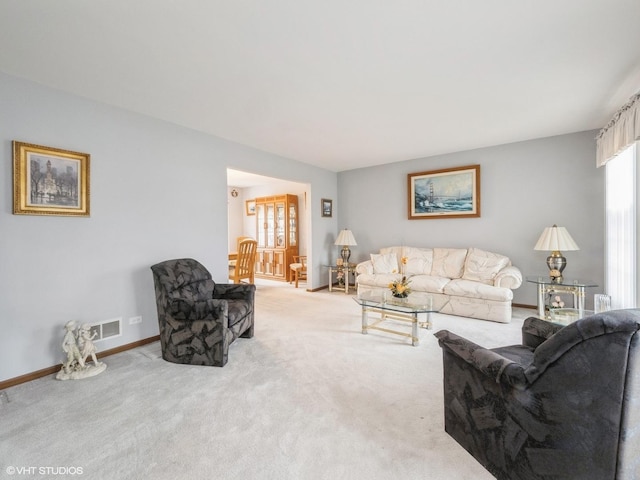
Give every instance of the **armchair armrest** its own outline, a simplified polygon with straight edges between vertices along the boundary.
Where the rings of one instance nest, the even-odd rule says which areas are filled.
[[[523,366],[489,349],[480,346],[471,341],[446,330],[442,330],[435,334],[442,349],[466,363],[472,368],[480,372],[497,383],[503,383],[518,388],[523,388],[527,383]]]
[[[494,280],[494,286],[499,287],[513,289],[518,289],[521,285],[523,280],[521,271],[516,267],[512,265],[509,265],[498,272]]]
[[[252,284],[246,284],[242,283],[236,284],[224,284],[216,283],[214,288],[213,295],[213,299],[224,299],[245,300],[253,303],[256,287]]]
[[[374,274],[373,265],[371,261],[372,260],[367,260],[356,265],[356,273],[359,274]]]
[[[561,325],[554,324],[536,317],[530,317],[524,320],[522,328],[522,341],[524,345],[534,348],[538,346],[558,331],[563,328]]]
[[[195,301],[182,298],[170,300],[168,304],[168,310],[172,321],[181,322],[187,321],[192,322],[204,321],[213,322],[224,327],[228,327],[228,303],[226,300],[212,299]]]

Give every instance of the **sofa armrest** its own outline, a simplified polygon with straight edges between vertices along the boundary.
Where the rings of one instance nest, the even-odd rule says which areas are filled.
[[[487,377],[492,379],[497,383],[503,383],[518,388],[523,388],[527,383],[523,366],[489,349],[480,346],[471,341],[446,330],[442,330],[435,334],[442,349],[466,363],[471,368],[478,371]]]
[[[373,264],[371,260],[367,260],[356,265],[356,272],[358,275],[363,274],[372,274],[374,273]]]
[[[494,280],[494,286],[499,287],[512,289],[516,289],[520,287],[523,280],[521,271],[516,267],[511,265],[502,269],[496,276]]]

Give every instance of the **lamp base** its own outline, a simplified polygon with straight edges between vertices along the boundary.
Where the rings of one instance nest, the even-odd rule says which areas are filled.
[[[563,277],[562,273],[567,263],[566,258],[558,251],[553,251],[549,257],[547,257],[547,265],[550,271],[549,275],[552,281],[560,283],[563,281]]]
[[[344,245],[341,251],[341,255],[343,262],[343,264],[348,266],[349,259],[351,254],[351,252],[348,246]]]

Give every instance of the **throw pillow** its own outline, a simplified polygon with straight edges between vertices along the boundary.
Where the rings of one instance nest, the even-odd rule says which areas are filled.
[[[510,264],[510,259],[505,256],[482,250],[475,248],[470,248],[466,259],[464,273],[462,278],[492,285],[498,272]]]
[[[433,260],[433,249],[427,249],[407,248],[404,253],[408,258],[405,267],[405,273],[407,276],[418,275],[429,275],[431,272]]]
[[[393,253],[389,253],[387,254],[371,254],[371,261],[373,265],[374,274],[382,274],[397,273],[399,272],[398,267],[397,256]]]
[[[433,257],[433,264],[431,274],[433,276],[444,277],[452,279],[461,278],[463,272],[465,260],[467,253],[467,249],[447,248],[434,248]]]

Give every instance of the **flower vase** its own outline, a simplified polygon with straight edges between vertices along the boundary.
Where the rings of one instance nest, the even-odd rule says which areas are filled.
[[[393,295],[394,300],[401,303],[407,303],[408,299],[408,296],[406,295]]]

